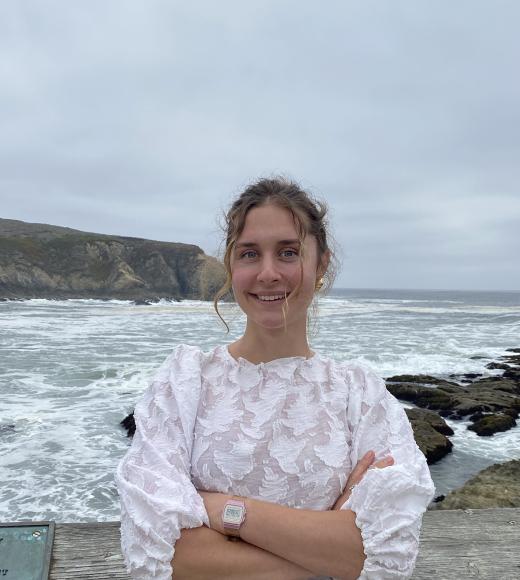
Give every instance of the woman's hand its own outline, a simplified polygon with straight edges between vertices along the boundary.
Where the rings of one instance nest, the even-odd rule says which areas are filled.
[[[375,463],[374,464],[375,455],[373,451],[369,451],[360,459],[350,474],[345,486],[344,490],[331,509],[334,510],[339,510],[342,505],[346,502],[352,492],[352,488],[360,482],[368,469],[388,467],[394,463],[393,457],[389,456]]]
[[[200,496],[203,498],[205,506],[210,522],[210,528],[223,534],[227,535],[224,530],[222,520],[222,511],[227,500],[232,498],[233,496],[217,492],[210,492],[201,490],[197,490]]]

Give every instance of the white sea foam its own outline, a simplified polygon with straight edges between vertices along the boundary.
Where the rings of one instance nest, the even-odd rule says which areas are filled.
[[[137,306],[129,301],[72,300],[68,301],[33,300],[0,303],[0,399],[0,450],[3,484],[0,494],[0,516],[4,519],[53,519],[57,521],[102,521],[119,519],[119,505],[112,474],[116,464],[130,444],[119,422],[134,408],[135,402],[173,346],[180,342],[198,345],[207,350],[220,343],[234,341],[241,333],[246,318],[235,304],[223,303],[218,307],[232,330],[227,335],[210,302],[187,301],[179,302],[162,301],[146,306]],[[312,338],[312,348],[340,359],[355,359],[369,364],[384,376],[404,373],[446,375],[450,373],[479,372],[489,375],[500,373],[486,369],[485,364],[505,354],[505,348],[520,347],[520,303],[483,304],[459,296],[399,297],[332,296],[321,301],[317,335]],[[440,489],[449,489],[463,482],[477,467],[515,456],[519,445],[520,427],[484,440],[466,429],[464,423],[453,422],[455,452],[431,468]]]

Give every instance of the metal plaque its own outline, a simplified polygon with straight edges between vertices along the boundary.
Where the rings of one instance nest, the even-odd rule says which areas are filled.
[[[54,521],[44,521],[42,522],[32,522],[0,523],[0,578],[7,580],[47,580],[49,575],[55,525]]]

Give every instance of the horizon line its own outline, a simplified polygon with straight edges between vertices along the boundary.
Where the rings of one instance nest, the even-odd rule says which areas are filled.
[[[445,288],[422,288],[384,287],[343,287],[335,286],[331,288],[330,292],[337,290],[352,290],[397,291],[407,291],[430,292],[434,291],[439,292],[490,292],[520,294],[520,289],[516,290],[494,289],[479,289]]]

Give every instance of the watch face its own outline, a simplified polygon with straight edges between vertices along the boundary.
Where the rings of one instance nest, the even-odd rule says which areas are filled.
[[[224,512],[224,518],[226,523],[235,524],[240,524],[242,520],[243,508],[239,506],[231,505],[226,505]]]

